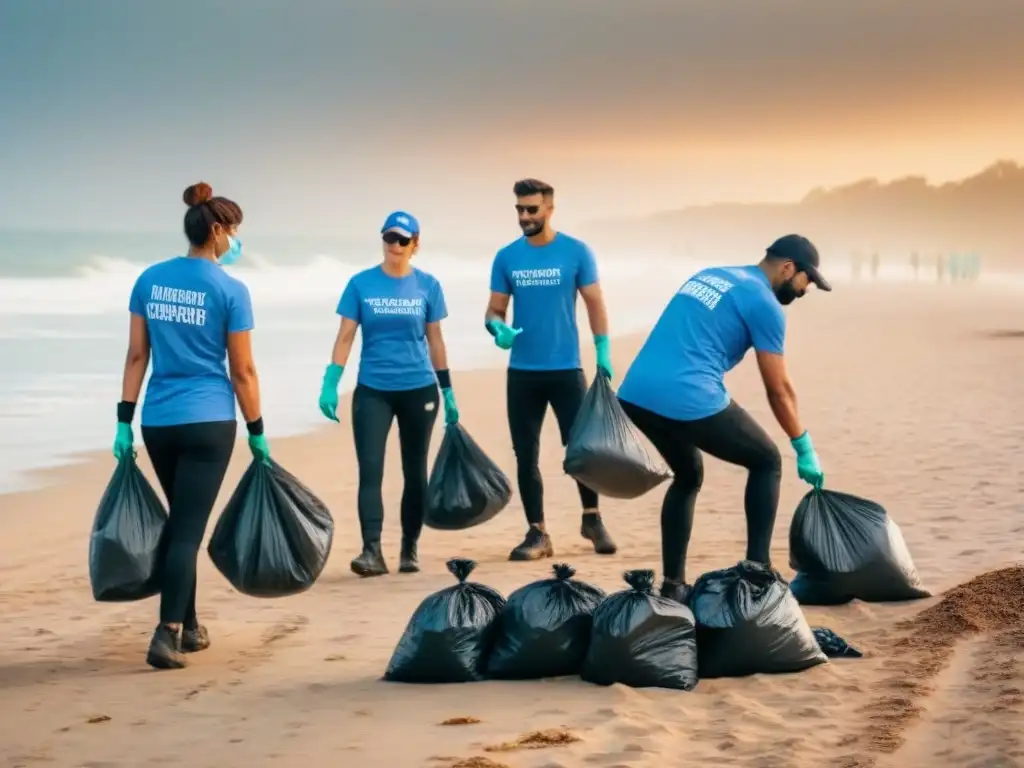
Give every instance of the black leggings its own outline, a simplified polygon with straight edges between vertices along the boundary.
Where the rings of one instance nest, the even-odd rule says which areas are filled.
[[[540,436],[548,405],[552,407],[557,421],[563,447],[567,444],[570,430],[581,406],[587,387],[585,378],[581,369],[542,371],[509,369],[507,376],[507,413],[511,439],[517,462],[518,485],[528,524],[540,524],[544,522],[543,499],[543,484],[539,468]],[[598,497],[594,491],[577,482],[579,496],[584,510],[597,511]]]
[[[437,385],[431,385],[414,390],[382,391],[357,384],[352,401],[353,432],[359,469],[358,514],[364,543],[379,543],[381,536],[384,516],[382,490],[386,444],[393,420],[397,418],[404,485],[401,503],[401,522],[403,539],[417,541],[422,529],[426,496],[428,452],[431,435],[437,415],[439,399]]]
[[[220,490],[233,450],[237,426],[235,421],[219,421],[156,427],[142,427],[142,435],[148,454],[169,505],[169,517],[161,542],[162,555],[160,621],[166,624],[182,624],[187,629],[195,629],[198,625],[196,613],[196,570],[198,553],[212,509]]]
[[[664,498],[661,517],[663,570],[665,578],[684,581],[686,556],[693,523],[695,502],[703,480],[702,451],[724,461],[749,469],[744,501],[747,526],[747,559],[765,563],[770,562],[770,548],[780,495],[781,459],[778,448],[761,426],[733,400],[723,411],[706,418],[690,421],[672,420],[620,399],[623,409],[639,430],[645,434],[673,471],[674,479]]]

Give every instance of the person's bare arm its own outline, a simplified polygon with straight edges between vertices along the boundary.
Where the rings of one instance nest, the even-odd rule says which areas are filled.
[[[145,317],[131,313],[130,318],[129,343],[124,368],[122,388],[122,401],[130,403],[137,403],[150,359],[151,349]]]
[[[261,407],[258,377],[252,353],[250,331],[243,331],[228,334],[227,349],[231,381],[243,416],[247,424],[261,418]]]
[[[344,367],[347,363],[358,327],[358,323],[350,318],[342,317],[332,352],[331,362],[336,365]]]
[[[587,310],[591,330],[594,336],[607,336],[609,332],[608,316],[602,290],[599,281],[579,289]]]
[[[487,309],[485,315],[485,324],[489,323],[493,320],[497,320],[505,323],[511,295],[492,291],[490,297]]]
[[[447,353],[440,322],[427,323],[425,327],[426,336],[431,362],[435,371],[443,371],[448,369]]]
[[[781,427],[791,439],[796,439],[804,433],[798,414],[796,392],[787,373],[784,355],[757,351],[756,358],[771,409]]]

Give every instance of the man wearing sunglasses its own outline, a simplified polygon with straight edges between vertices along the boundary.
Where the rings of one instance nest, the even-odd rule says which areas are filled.
[[[660,453],[675,475],[664,499],[661,516],[664,585],[661,595],[684,603],[691,589],[685,582],[685,563],[697,496],[703,482],[703,452],[749,471],[744,500],[747,530],[747,559],[770,565],[770,549],[780,492],[781,456],[774,442],[756,421],[728,395],[723,378],[753,346],[771,409],[795,449],[798,477],[819,488],[825,478],[810,437],[799,418],[795,391],[787,373],[784,356],[785,318],[782,307],[805,295],[810,283],[827,292],[832,288],[819,271],[819,254],[809,239],[789,234],[774,242],[758,265],[706,269],[691,277],[674,295],[628,371],[617,394],[624,410]]]
[[[535,179],[525,179],[514,183],[515,206],[523,237],[499,250],[492,265],[490,299],[484,324],[500,349],[511,350],[507,381],[507,413],[513,447],[517,461],[518,487],[529,527],[525,539],[511,552],[509,560],[531,560],[553,556],[553,546],[544,522],[542,481],[538,464],[541,429],[549,404],[554,412],[564,446],[588,386],[581,368],[576,311],[576,294],[583,296],[597,353],[598,374],[612,378],[607,315],[594,256],[585,243],[553,229],[550,222],[554,209],[554,191],[551,185]],[[581,536],[591,541],[598,554],[614,554],[617,548],[600,517],[597,493],[577,482],[582,507]],[[514,319],[509,326],[506,319],[510,298],[513,303]]]

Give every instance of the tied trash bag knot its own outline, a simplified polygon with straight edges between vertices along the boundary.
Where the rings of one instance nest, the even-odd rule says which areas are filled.
[[[598,587],[573,579],[576,570],[566,563],[552,565],[553,577],[532,582],[511,593],[496,622],[495,642],[488,658],[487,672],[490,677],[502,679],[535,679],[579,674],[590,642],[593,612],[606,594]]]
[[[583,402],[570,430],[563,467],[566,473],[601,496],[624,499],[634,499],[648,492],[671,476],[667,467],[653,461],[644,446],[639,432],[621,407],[606,376],[598,375],[586,393]]]
[[[423,525],[436,530],[465,530],[488,522],[506,507],[511,499],[512,492],[509,479],[474,440],[460,423],[445,426],[444,436],[429,477]]]
[[[415,610],[395,648],[384,675],[384,680],[409,683],[457,683],[483,680],[488,653],[492,645],[496,619],[505,605],[505,598],[494,588],[467,580],[477,564],[473,560],[454,558],[447,561],[446,566],[458,583],[427,596]]]
[[[698,683],[698,654],[694,615],[689,607],[654,593],[654,571],[641,569],[624,572],[623,576],[629,588],[607,596],[594,611],[591,640],[581,673],[582,679],[600,685],[623,684],[634,688],[659,687],[680,690],[692,690]]]

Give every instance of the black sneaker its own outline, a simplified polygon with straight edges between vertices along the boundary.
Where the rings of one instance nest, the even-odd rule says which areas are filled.
[[[163,670],[184,668],[186,664],[181,647],[181,635],[179,631],[175,631],[163,624],[159,624],[156,628],[151,640],[146,659],[147,663],[154,668]]]
[[[183,629],[181,637],[181,648],[184,653],[192,653],[201,651],[210,647],[210,640],[208,632],[205,626],[200,625],[193,629]]]
[[[617,547],[604,525],[600,513],[585,513],[582,518],[581,528],[580,532],[582,537],[592,542],[596,553],[602,555],[611,555],[616,553]]]
[[[553,556],[554,552],[552,543],[548,534],[535,525],[531,525],[522,543],[512,550],[509,556],[509,561],[524,561],[535,560]]]
[[[354,573],[362,577],[370,577],[382,575],[389,573],[388,567],[383,557],[379,541],[372,543],[365,543],[361,554],[351,561],[350,567]]]
[[[669,599],[684,605],[688,605],[688,601],[692,590],[692,586],[677,581],[665,579],[662,583],[660,590],[660,595],[665,598]]]
[[[410,540],[403,538],[400,555],[399,573],[416,573],[421,570],[418,563],[417,542],[414,540]]]

